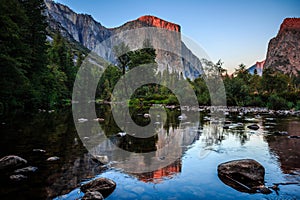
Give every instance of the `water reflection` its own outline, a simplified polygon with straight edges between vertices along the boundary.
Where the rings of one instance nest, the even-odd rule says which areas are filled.
[[[147,111],[140,111],[134,116],[143,123],[155,123],[155,134],[142,142],[129,134],[121,137],[116,135],[123,130],[116,126],[107,106],[97,109],[97,117],[105,119],[101,122],[90,120],[79,125],[90,127],[91,132],[87,133],[85,139],[93,148],[93,154],[103,156],[106,165],[99,164],[87,151],[76,134],[73,120],[69,112],[57,113],[41,113],[35,116],[22,116],[10,118],[1,118],[1,127],[2,131],[0,143],[1,156],[15,154],[25,158],[31,165],[40,168],[25,183],[9,184],[1,179],[0,184],[1,199],[49,199],[60,195],[67,194],[64,198],[73,198],[72,193],[78,198],[82,195],[77,188],[83,182],[98,175],[110,178],[117,182],[117,188],[107,199],[139,199],[149,197],[153,199],[230,199],[234,198],[249,199],[260,199],[266,197],[257,195],[253,196],[245,196],[223,184],[217,176],[216,169],[217,165],[226,161],[243,158],[252,158],[262,163],[266,170],[266,178],[267,184],[290,181],[285,174],[300,168],[299,164],[300,140],[286,136],[275,136],[270,133],[277,131],[287,131],[291,135],[300,135],[300,123],[299,118],[288,118],[282,119],[271,116],[264,116],[256,122],[262,128],[253,132],[246,127],[251,123],[231,115],[227,120],[232,121],[230,129],[224,129],[223,124],[214,119],[206,120],[207,113],[201,113],[199,121],[179,120],[178,116],[182,113],[176,109],[167,111],[168,117],[166,121],[162,121],[158,118],[150,120],[144,118],[142,114]],[[300,198],[298,193],[299,185],[281,186],[279,198],[292,199]],[[147,167],[155,170],[150,170],[146,173],[125,173],[124,169],[133,167],[142,169]],[[59,156],[60,160],[52,163],[46,162],[48,156]],[[46,149],[46,154],[35,154],[32,149]],[[100,143],[102,135],[109,139],[110,143]],[[128,150],[129,154],[119,154],[117,148]],[[140,159],[140,152],[147,153],[151,155]],[[165,163],[162,167],[154,165],[157,160]],[[102,129],[101,133],[95,131],[95,127],[100,125]],[[294,181],[299,181],[299,175],[291,175]],[[270,195],[271,199],[277,198],[275,193]]]
[[[296,137],[295,138],[291,137],[290,136],[300,136],[300,121],[295,118],[291,118],[289,119],[278,119],[276,124],[274,124],[273,131],[284,131],[288,132],[289,136],[286,136],[271,135],[265,136],[267,141],[271,151],[273,151],[278,157],[279,162],[280,160],[280,166],[284,173],[290,173],[296,170],[300,173],[300,162],[299,164],[300,156],[300,139]]]
[[[134,176],[138,178],[138,180],[139,180],[146,183],[150,182],[155,183],[160,183],[166,179],[169,179],[177,175],[181,172],[182,166],[181,158],[175,161],[175,162],[168,166],[151,172],[138,174],[131,174]]]
[[[1,199],[44,199],[53,197],[67,193],[79,185],[84,180],[95,176],[104,170],[90,159],[91,157],[83,146],[76,133],[71,114],[68,110],[61,113],[39,113],[35,115],[23,114],[19,114],[15,116],[6,116],[1,119],[1,127],[2,131],[0,143],[1,152],[0,150],[1,157],[7,155],[18,155],[26,159],[29,165],[38,167],[38,170],[28,177],[27,181],[16,183],[8,183],[1,175],[0,182],[0,186]],[[54,162],[46,162],[47,158],[52,156],[58,156],[60,159]],[[45,153],[39,152],[34,152],[33,149],[42,149],[46,151]]]
[[[179,123],[178,117],[181,112],[168,112],[167,123],[162,119],[151,118],[151,122],[154,126],[152,136],[147,138],[138,138],[134,137],[134,133],[128,133],[120,137],[120,134],[116,133],[124,130],[111,130],[106,127],[115,127],[114,121],[111,117],[109,123],[102,125],[104,132],[94,134],[93,132],[90,137],[94,138],[90,141],[86,141],[86,145],[90,147],[90,153],[101,157],[106,156],[112,167],[119,168],[127,172],[134,173],[151,172],[163,168],[172,164],[178,159],[180,159],[186,148],[199,138],[199,132],[192,129],[199,126],[199,122],[187,122]],[[138,113],[133,117],[137,121],[141,121],[145,120],[144,113]],[[160,116],[153,111],[151,115]],[[103,139],[104,135],[110,139]]]

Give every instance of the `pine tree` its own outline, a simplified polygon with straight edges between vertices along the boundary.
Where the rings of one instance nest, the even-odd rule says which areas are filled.
[[[24,10],[18,0],[1,0],[0,7],[0,28],[0,75],[1,76],[0,83],[0,101],[1,107],[9,108],[17,106],[18,107],[23,107],[24,105],[23,99],[27,98],[27,94],[29,89],[29,81],[26,76],[29,65],[27,58],[28,52],[28,48],[25,37],[27,22],[28,24],[28,19],[26,15]]]
[[[45,5],[43,0],[20,0],[25,10],[28,20],[28,24],[27,31],[26,40],[28,44],[30,52],[29,51],[31,69],[28,71],[30,72],[29,77],[34,74],[43,71],[46,67],[46,52],[47,48],[46,43],[46,26],[47,28],[46,16],[44,15]]]

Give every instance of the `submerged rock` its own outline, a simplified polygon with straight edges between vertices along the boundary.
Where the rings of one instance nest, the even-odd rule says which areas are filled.
[[[286,131],[276,131],[275,130],[274,135],[280,136],[284,136],[288,135],[288,132]]]
[[[106,120],[103,118],[96,118],[92,120],[95,120],[93,121],[103,122]]]
[[[116,183],[113,181],[109,179],[105,178],[98,178],[81,186],[80,189],[82,192],[95,191],[100,192],[103,196],[104,198],[108,196],[113,192],[116,187]]]
[[[55,156],[51,157],[50,157],[46,160],[49,161],[56,161],[60,159],[59,157]]]
[[[150,114],[146,113],[142,116],[144,116],[144,118],[150,118],[152,116]]]
[[[100,192],[96,191],[89,191],[85,193],[85,195],[80,199],[83,200],[103,200],[104,198]]]
[[[290,136],[289,137],[289,138],[298,139],[300,139],[300,136],[294,135]]]
[[[253,124],[246,127],[253,130],[258,130],[260,128],[257,124]]]
[[[46,153],[46,151],[42,149],[33,149],[33,152]]]
[[[20,174],[16,174],[18,175],[11,175],[9,178],[10,180],[15,181],[20,181],[24,180],[28,178],[27,176]]]
[[[27,161],[24,159],[18,156],[14,155],[8,155],[10,156],[6,156],[0,159],[0,170],[12,169],[12,170],[16,168],[21,167],[27,164]]]
[[[218,166],[218,175],[221,180],[227,185],[237,190],[242,192],[253,193],[257,192],[257,190],[265,194],[269,192],[270,194],[270,190],[264,186],[264,180],[265,170],[263,166],[261,164],[254,160],[250,159],[242,159],[240,160],[236,160],[223,163]]]
[[[119,137],[124,137],[126,134],[126,132],[118,132],[117,135]]]
[[[14,173],[18,174],[22,173],[20,174],[29,173],[35,172],[38,168],[37,167],[29,166],[27,167],[15,170]]]

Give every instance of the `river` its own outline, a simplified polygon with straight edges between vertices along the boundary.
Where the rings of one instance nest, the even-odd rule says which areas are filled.
[[[109,178],[115,181],[117,185],[116,190],[106,199],[223,199],[300,199],[300,139],[292,136],[300,136],[300,118],[293,116],[280,117],[266,113],[258,115],[251,113],[241,116],[236,113],[231,113],[226,116],[226,121],[230,121],[229,129],[224,129],[223,125],[214,120],[208,112],[200,112],[200,119],[192,121],[187,118],[178,118],[180,111],[176,109],[169,109],[167,120],[160,120],[159,115],[146,120],[142,113],[134,112],[136,122],[143,124],[153,123],[157,134],[146,139],[139,140],[129,135],[118,135],[121,131],[114,122],[108,106],[98,106],[97,116],[103,118],[100,122],[90,119],[84,121],[73,120],[72,114],[69,110],[49,112],[36,112],[36,114],[17,114],[9,116],[1,116],[0,126],[1,130],[0,151],[1,157],[8,155],[17,155],[26,159],[29,165],[39,168],[25,180],[18,182],[13,182],[2,179],[0,189],[1,199],[78,199],[84,195],[78,188],[81,184],[94,178],[101,177]],[[221,163],[232,160],[247,158],[256,160],[265,167],[265,184],[270,187],[275,183],[293,183],[295,184],[280,185],[280,190],[267,195],[258,193],[252,194],[240,192],[223,183],[218,177],[217,166]],[[84,137],[78,135],[75,125],[92,127],[100,126],[103,134],[108,138],[102,145],[94,145],[92,153],[97,154],[105,152],[102,156],[108,161],[103,165],[95,162],[85,146],[95,139],[90,136]],[[137,156],[131,156],[149,152],[154,154],[149,158],[135,163]],[[125,158],[117,151],[116,147],[132,152]],[[156,167],[153,159],[163,160],[165,166]],[[260,128],[255,131],[246,127],[254,123],[258,124]],[[136,173],[131,169],[135,167],[139,169],[152,169],[147,171]],[[60,160],[50,162],[46,159],[56,155]],[[289,134],[285,136],[276,135],[277,131],[285,131]],[[34,149],[42,149],[46,152],[37,151]],[[167,145],[167,149],[162,147]]]

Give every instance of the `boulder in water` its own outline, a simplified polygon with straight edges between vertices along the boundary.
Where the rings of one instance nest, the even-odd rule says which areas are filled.
[[[87,193],[85,192],[91,191],[95,191],[100,192],[103,196],[105,198],[111,194],[114,190],[116,187],[116,183],[113,181],[109,179],[105,178],[97,178],[99,179],[92,180],[92,181],[85,184],[80,187],[81,191]]]
[[[223,163],[218,166],[218,175],[221,180],[227,185],[237,190],[242,192],[253,193],[259,191],[265,194],[272,192],[268,189],[268,188],[264,186],[264,180],[265,170],[263,166],[261,164],[254,160],[250,159],[243,159],[239,160],[235,160]]]
[[[11,170],[15,169],[19,167],[21,167],[27,164],[27,161],[24,159],[18,156],[14,155],[9,155],[7,156],[6,156],[0,159],[0,170]]]
[[[253,130],[258,130],[260,128],[257,124],[253,124],[246,127]]]

